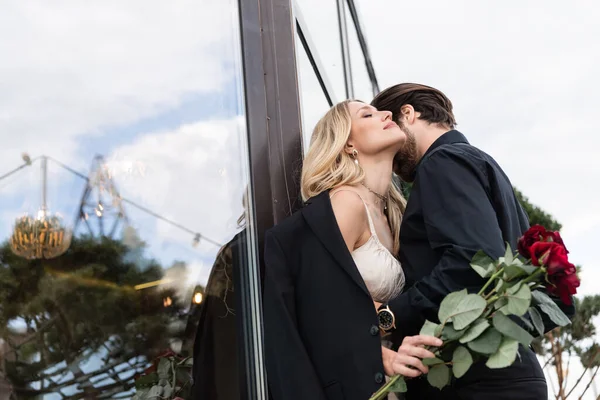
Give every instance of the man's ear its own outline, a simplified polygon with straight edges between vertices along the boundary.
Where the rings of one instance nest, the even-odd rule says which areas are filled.
[[[403,124],[411,125],[415,123],[416,119],[418,118],[417,114],[412,105],[408,104],[402,106],[399,118],[400,118],[400,122]]]

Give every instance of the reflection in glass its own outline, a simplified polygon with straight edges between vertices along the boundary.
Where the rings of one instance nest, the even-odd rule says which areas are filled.
[[[298,78],[300,101],[301,105],[303,146],[304,152],[308,150],[313,129],[316,124],[329,108],[328,103],[308,57],[298,38],[296,38],[296,56],[299,79]]]
[[[349,32],[348,36],[351,67],[352,68],[354,89],[355,98],[369,103],[373,97],[373,87],[368,74],[364,56],[360,46],[356,30],[352,22],[352,18],[347,8],[346,11],[346,19],[348,23]]]
[[[200,371],[197,381],[225,374],[223,369],[236,364],[233,283],[236,279],[230,270],[236,247],[247,246],[238,217],[244,211],[240,201],[248,185],[244,117],[236,0],[217,2],[146,3],[142,5],[128,2],[56,9],[51,4],[0,6],[13,35],[0,37],[3,67],[0,71],[0,131],[2,135],[0,150],[0,399],[42,398],[47,399],[191,398],[194,371]],[[238,382],[229,370],[230,399],[237,398]],[[232,314],[224,314],[210,305],[225,306]],[[199,353],[202,365],[193,366]]]
[[[296,12],[300,13],[308,31],[313,39],[312,41],[315,48],[310,50],[317,53],[322,63],[333,89],[332,97],[336,99],[342,99],[345,95],[344,72],[340,39],[337,5],[336,0],[304,0],[296,2],[297,8]]]

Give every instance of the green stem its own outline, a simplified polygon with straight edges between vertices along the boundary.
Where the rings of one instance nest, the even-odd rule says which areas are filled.
[[[385,398],[381,396],[387,396],[388,392],[388,389],[399,379],[400,379],[401,375],[397,375],[393,377],[390,380],[376,392],[369,400],[380,400]]]
[[[482,295],[485,291],[494,281],[497,278],[504,272],[504,268],[501,268],[501,269],[491,276],[486,283],[478,293],[478,295]]]
[[[500,298],[500,296],[496,295],[487,300],[487,305],[490,305],[491,304]]]
[[[484,295],[484,299],[487,300],[493,295],[496,293],[496,289],[494,288],[493,290],[489,292],[485,297]]]
[[[537,278],[539,275],[546,272],[546,269],[542,267],[539,267],[536,271],[521,282],[523,284],[529,283],[530,282]]]
[[[398,380],[404,377],[401,375],[397,375],[392,377],[389,381],[370,397],[369,400],[380,400],[385,398],[389,392],[389,388]],[[445,341],[434,353],[435,356],[439,356],[439,351],[446,345]],[[436,346],[424,346],[424,349],[432,351]],[[413,368],[410,365],[409,368]]]

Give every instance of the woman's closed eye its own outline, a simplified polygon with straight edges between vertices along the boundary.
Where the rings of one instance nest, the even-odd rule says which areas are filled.
[[[373,114],[365,114],[364,113],[363,118],[368,118],[373,116]]]

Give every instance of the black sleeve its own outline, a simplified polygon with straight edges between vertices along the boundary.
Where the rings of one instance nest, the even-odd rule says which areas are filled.
[[[502,234],[495,211],[486,191],[487,176],[468,155],[439,150],[421,164],[418,172],[417,181],[412,190],[417,192],[423,206],[423,213],[427,234],[432,250],[441,253],[441,259],[429,275],[417,282],[400,296],[390,302],[390,306],[396,317],[396,329],[393,335],[395,344],[399,344],[403,337],[418,333],[425,319],[437,322],[437,313],[440,303],[447,294],[466,288],[471,292],[477,292],[485,282],[470,266],[470,262],[476,251],[483,250],[492,258],[497,258],[503,255],[505,250]]]
[[[290,269],[278,240],[271,232],[267,232],[265,240],[265,277],[263,301],[267,374],[272,400],[305,399],[326,400],[325,394],[297,329],[294,283]]]

